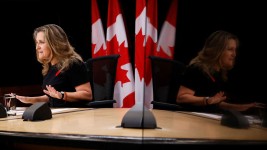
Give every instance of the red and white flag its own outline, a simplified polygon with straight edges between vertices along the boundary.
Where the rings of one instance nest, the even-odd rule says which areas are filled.
[[[135,82],[136,102],[143,102],[145,107],[152,108],[151,102],[153,99],[153,89],[151,69],[151,65],[150,60],[147,56],[153,55],[154,51],[156,51],[157,39],[157,0],[147,0],[147,6],[145,0],[136,0],[136,10],[135,33]]]
[[[92,57],[103,56],[108,55],[108,53],[106,45],[104,32],[102,23],[101,18],[99,14],[98,6],[97,4],[97,0],[91,0],[91,12],[92,30],[91,34],[92,52]]]
[[[146,48],[145,69],[146,70],[145,75],[145,106],[148,108],[152,108],[151,102],[153,99],[153,88],[151,68],[151,62],[149,58],[147,58],[151,55],[154,55],[155,52],[157,47],[158,37],[158,11],[157,0],[147,0],[147,14],[146,33]]]
[[[136,0],[136,11],[135,30],[135,101],[138,103],[144,103],[144,92],[145,86],[144,82],[145,70],[145,44],[146,24],[146,0]]]
[[[146,0],[136,0],[136,9],[135,32],[135,83],[136,101],[143,102],[145,107],[152,108],[151,102],[153,99],[153,87],[151,69],[151,64],[148,56],[153,55],[154,51],[156,50],[157,38],[157,0],[147,0],[147,6],[146,4]]]
[[[175,38],[176,32],[176,26],[177,14],[178,4],[178,0],[172,0],[172,3],[169,10],[167,18],[165,21],[161,30],[160,36],[159,38],[157,50],[155,55],[160,57],[173,59],[174,55]]]
[[[107,34],[106,38],[107,44],[107,50],[113,54],[119,54],[120,56],[118,60],[117,71],[115,83],[114,94],[114,99],[118,102],[114,104],[114,107],[119,107],[128,108],[132,107],[135,103],[134,80],[131,62],[130,59],[128,49],[128,44],[125,27],[122,14],[120,8],[119,1],[117,0],[109,0],[108,5],[108,11],[107,30]]]

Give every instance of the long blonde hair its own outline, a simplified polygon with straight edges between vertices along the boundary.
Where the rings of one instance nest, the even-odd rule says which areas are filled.
[[[36,52],[37,60],[41,63],[43,67],[42,71],[42,75],[46,75],[48,71],[51,64],[50,63],[53,58],[57,58],[58,62],[55,66],[62,71],[63,71],[69,68],[72,63],[80,60],[83,61],[81,56],[77,53],[70,43],[66,34],[63,29],[59,26],[54,24],[48,24],[43,26],[42,26],[35,29],[33,35],[34,41],[36,41],[36,39],[37,33],[42,32],[44,33],[45,39],[47,42],[52,52],[48,60],[42,60],[38,58],[38,54],[36,50]]]
[[[229,40],[232,39],[236,41],[237,45],[238,48],[239,44],[239,41],[237,37],[237,36],[225,31],[220,30],[212,33],[206,40],[204,45],[202,49],[195,58],[192,59],[189,64],[195,64],[199,66],[199,67],[203,69],[203,71],[209,74],[213,74],[215,71],[215,66],[219,67],[219,68],[222,73],[222,78],[225,80],[227,80],[227,73],[229,69],[223,68],[223,65],[222,67],[220,59],[222,55],[222,54],[226,48]]]

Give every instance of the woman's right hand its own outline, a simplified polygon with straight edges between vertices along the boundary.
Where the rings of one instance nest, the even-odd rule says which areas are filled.
[[[228,104],[228,108],[233,109],[239,111],[246,111],[252,108],[265,108],[265,104],[253,102],[254,103],[239,104]]]
[[[16,96],[14,97],[23,103],[31,103],[29,97],[25,96],[15,95]]]
[[[236,109],[239,111],[245,111],[249,109],[255,107],[259,107],[257,105],[259,104],[255,102],[252,103],[244,104],[239,104]]]

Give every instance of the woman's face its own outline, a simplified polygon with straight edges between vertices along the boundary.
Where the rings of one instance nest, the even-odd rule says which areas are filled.
[[[51,50],[45,38],[44,32],[38,32],[35,40],[37,56],[40,60],[48,60],[51,54]]]
[[[228,70],[233,68],[235,60],[236,54],[237,44],[235,40],[234,39],[230,39],[230,41],[229,39],[226,47],[222,54],[221,59],[221,64],[223,68]]]

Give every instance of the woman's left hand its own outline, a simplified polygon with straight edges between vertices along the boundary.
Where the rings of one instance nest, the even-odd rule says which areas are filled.
[[[61,99],[62,95],[62,94],[55,89],[55,88],[50,85],[46,85],[46,88],[47,90],[44,89],[43,92],[50,96],[54,98]]]

